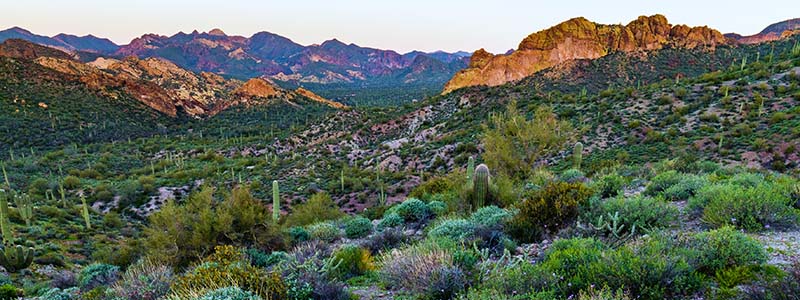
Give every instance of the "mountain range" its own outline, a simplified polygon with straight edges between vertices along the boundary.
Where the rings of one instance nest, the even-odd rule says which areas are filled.
[[[21,39],[75,53],[82,62],[90,62],[100,56],[117,59],[133,56],[141,58],[162,58],[170,61],[182,68],[195,72],[212,72],[226,77],[245,80],[250,78],[259,77],[273,81],[282,86],[293,88],[305,85],[311,85],[324,95],[327,85],[345,86],[346,94],[357,94],[362,86],[424,88],[431,90],[439,89],[454,73],[467,65],[470,53],[463,52],[449,53],[440,51],[431,53],[417,51],[401,54],[394,51],[370,48],[344,43],[336,39],[329,40],[317,45],[303,46],[285,37],[267,32],[259,32],[250,37],[230,36],[217,28],[208,32],[177,33],[171,36],[148,34],[136,38],[126,45],[119,46],[108,40],[89,35],[81,37],[64,34],[48,37],[34,34],[22,28],[15,27],[0,32],[0,42],[9,39]],[[414,95],[418,98],[425,95]]]
[[[682,48],[687,49],[702,48],[710,51],[719,46],[729,46],[737,44],[749,44],[776,40],[782,37],[796,33],[800,26],[800,20],[794,19],[770,25],[758,35],[745,37],[734,34],[723,35],[718,31],[705,26],[699,27],[691,27],[684,25],[671,25],[663,15],[640,16],[626,25],[607,25],[594,23],[582,17],[574,18],[528,36],[520,43],[518,49],[510,53],[494,55],[482,49],[475,51],[467,68],[460,71],[446,84],[443,93],[447,93],[463,87],[481,85],[494,86],[522,79],[543,70],[571,60],[594,59],[616,52],[643,52],[668,48]]]

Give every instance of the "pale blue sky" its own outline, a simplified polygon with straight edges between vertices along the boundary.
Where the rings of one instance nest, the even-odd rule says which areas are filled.
[[[640,15],[665,14],[672,24],[708,25],[721,31],[754,34],[773,22],[800,17],[800,0],[722,1],[683,0],[663,1],[640,0],[602,1],[532,1],[510,0],[481,1],[425,0],[384,1],[372,0],[249,1],[241,0],[211,1],[206,0],[186,1],[150,0],[124,1],[94,0],[0,0],[0,29],[19,26],[40,34],[53,35],[62,32],[81,35],[91,33],[97,36],[107,37],[120,44],[126,44],[133,38],[145,33],[171,35],[179,31],[189,32],[195,29],[203,32],[217,27],[229,34],[249,36],[258,31],[267,31],[282,35],[304,45],[318,43],[334,37],[349,43],[404,52],[415,49],[422,50],[472,51],[482,47],[495,53],[516,47],[525,36],[573,17],[583,16],[595,22],[611,24],[626,23]]]

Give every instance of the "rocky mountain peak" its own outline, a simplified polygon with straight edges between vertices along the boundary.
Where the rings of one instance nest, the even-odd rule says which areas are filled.
[[[691,27],[684,25],[672,26],[664,16],[659,14],[651,16],[641,16],[626,25],[607,25],[594,23],[582,17],[574,18],[528,36],[519,44],[518,50],[506,55],[493,55],[483,50],[476,51],[472,56],[469,67],[457,73],[445,86],[444,93],[466,86],[485,85],[493,86],[527,77],[539,71],[567,61],[578,59],[595,59],[617,51],[629,52],[647,50],[656,50],[668,47],[692,48],[703,47],[713,48],[730,42],[719,31],[705,27]]]

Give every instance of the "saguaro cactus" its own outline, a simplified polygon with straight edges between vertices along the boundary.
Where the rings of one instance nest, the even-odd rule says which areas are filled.
[[[489,196],[489,192],[490,176],[488,167],[484,164],[480,164],[475,170],[473,182],[473,209],[477,209],[484,206],[486,200]]]
[[[26,226],[30,226],[33,218],[33,206],[32,201],[30,196],[26,194],[21,194],[14,197],[15,204],[18,212],[20,216],[26,224]]]
[[[475,160],[473,156],[469,156],[468,163],[466,171],[466,176],[468,188],[471,188],[473,183],[474,172],[475,168]]]
[[[90,217],[89,212],[88,205],[85,196],[81,195],[82,207],[82,213],[85,223],[85,225],[87,229],[91,229]]]
[[[574,147],[573,156],[573,162],[574,166],[573,167],[578,170],[580,170],[582,161],[583,144],[581,142],[577,142]]]
[[[34,249],[30,247],[26,248],[20,245],[13,246],[8,244],[4,249],[0,250],[0,264],[9,272],[16,272],[26,268],[31,265],[34,257]]]
[[[8,219],[9,214],[8,210],[8,206],[7,199],[11,195],[11,191],[6,191],[0,194],[0,231],[2,231],[2,236],[4,244],[9,245],[7,244],[13,243],[13,235],[11,231],[11,225]]]
[[[277,223],[279,221],[280,215],[280,204],[279,185],[277,180],[273,180],[272,184],[273,200],[272,212],[273,214],[273,223]]]

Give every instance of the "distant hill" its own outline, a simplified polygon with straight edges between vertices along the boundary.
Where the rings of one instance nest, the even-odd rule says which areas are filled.
[[[306,46],[298,44],[285,37],[267,32],[259,32],[250,37],[230,36],[219,29],[203,32],[180,33],[170,36],[146,34],[131,41],[128,45],[118,46],[107,40],[90,35],[82,37],[64,34],[51,37],[36,35],[26,30],[16,27],[0,32],[0,42],[12,38],[24,39],[35,43],[73,52],[79,52],[80,59],[85,62],[92,61],[101,56],[117,59],[133,56],[141,58],[160,58],[168,60],[180,67],[195,72],[211,72],[227,77],[243,80],[260,77],[274,81],[280,85],[292,89],[305,86],[326,97],[341,101],[377,104],[416,99],[436,93],[455,72],[467,66],[470,54],[465,52],[448,53],[441,51],[429,53],[417,51],[401,54],[394,51],[363,47],[333,39],[317,44]],[[373,87],[373,92],[363,94],[363,87]],[[421,56],[430,58],[417,60]]]
[[[90,35],[80,37],[75,35],[61,34],[51,37],[34,34],[27,30],[17,27],[13,27],[0,32],[0,42],[10,39],[21,39],[42,45],[48,46],[68,51],[81,51],[99,53],[109,53],[117,50],[120,47],[107,39],[97,37]]]
[[[735,33],[725,34],[726,37],[734,39],[740,43],[747,44],[751,44],[760,43],[768,41],[774,41],[800,32],[800,18],[796,18],[769,25],[763,30],[757,34],[748,36],[743,36]]]

